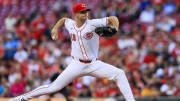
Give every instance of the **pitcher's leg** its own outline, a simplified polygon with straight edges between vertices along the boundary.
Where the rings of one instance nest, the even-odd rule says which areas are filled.
[[[30,98],[42,95],[51,93],[56,92],[60,90],[70,83],[70,82],[81,74],[81,66],[78,66],[78,62],[77,64],[74,60],[63,72],[59,75],[55,81],[48,85],[44,85],[39,87],[32,91],[23,95],[22,95],[25,100],[30,99]]]
[[[89,74],[91,74],[91,75],[102,78],[108,78],[110,80],[114,80],[117,84],[117,85],[122,93],[126,100],[127,101],[135,101],[135,100],[132,93],[131,89],[125,74],[123,70],[115,67],[109,64],[105,63],[101,61],[97,61],[93,63],[90,68],[94,68],[92,67],[97,68]]]

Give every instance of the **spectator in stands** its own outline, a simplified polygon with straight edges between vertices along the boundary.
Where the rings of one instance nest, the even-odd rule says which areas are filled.
[[[17,77],[19,78],[16,78],[14,83],[12,84],[10,89],[13,96],[17,96],[23,93],[24,93],[25,89],[25,84],[21,79],[21,77]]]
[[[17,49],[19,45],[19,41],[13,38],[13,33],[8,33],[7,32],[6,37],[3,47],[4,49],[4,55],[5,59],[9,60],[10,59],[11,61],[14,57],[14,53],[15,55],[16,49]]]
[[[163,95],[166,96],[173,96],[175,93],[177,89],[176,88],[172,80],[169,80],[167,84],[163,84],[160,89]]]
[[[3,79],[1,79],[0,84],[0,97],[3,97],[5,94],[5,88],[3,82],[4,82]]]
[[[146,6],[145,10],[142,11],[140,15],[140,21],[144,23],[153,23],[155,18],[155,13],[153,8],[152,7],[148,5],[149,6]]]
[[[14,31],[15,30],[16,18],[12,16],[14,15],[10,14],[9,14],[7,18],[5,20],[5,24],[6,30],[10,31]]]
[[[14,56],[14,58],[17,62],[21,63],[25,61],[26,59],[27,61],[28,55],[27,51],[24,50],[22,45],[19,45],[19,46]]]
[[[167,0],[167,4],[166,2],[163,6],[163,13],[165,13],[165,14],[169,15],[173,13],[174,13],[175,9],[176,9],[176,5],[175,5],[174,1],[170,0]]]

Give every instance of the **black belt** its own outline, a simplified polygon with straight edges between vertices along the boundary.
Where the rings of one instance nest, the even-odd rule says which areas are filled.
[[[91,63],[93,61],[91,60],[85,60],[79,59],[80,62],[85,63]],[[74,59],[74,56],[71,57]]]

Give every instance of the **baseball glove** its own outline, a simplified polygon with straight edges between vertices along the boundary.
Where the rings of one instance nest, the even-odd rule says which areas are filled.
[[[95,28],[95,31],[99,36],[104,37],[110,37],[114,35],[117,31],[115,27],[107,26],[103,27],[99,27]]]

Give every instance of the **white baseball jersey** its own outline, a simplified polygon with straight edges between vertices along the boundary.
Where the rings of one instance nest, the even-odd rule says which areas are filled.
[[[66,19],[65,23],[65,27],[68,31],[70,35],[72,41],[71,46],[72,49],[71,54],[74,57],[85,60],[93,60],[97,58],[98,57],[99,43],[99,37],[94,31],[96,27],[106,26],[106,18],[102,18],[100,19],[93,19],[91,20],[87,19],[85,23],[80,27],[78,28],[75,21],[71,19]]]

